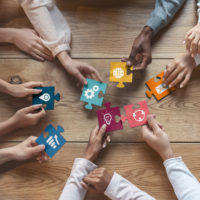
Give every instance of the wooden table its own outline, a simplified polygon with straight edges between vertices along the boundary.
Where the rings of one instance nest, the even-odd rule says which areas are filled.
[[[75,82],[62,68],[58,62],[38,62],[29,57],[12,45],[0,44],[0,77],[8,82],[11,76],[18,75],[25,81],[42,81],[47,85],[56,85],[56,91],[61,94],[61,101],[55,103],[55,111],[49,111],[47,116],[36,126],[14,132],[0,138],[0,148],[16,145],[31,135],[38,136],[50,122],[55,126],[59,124],[65,128],[64,136],[68,142],[54,158],[43,164],[39,164],[33,160],[22,163],[12,162],[2,166],[0,170],[0,200],[19,200],[23,199],[40,200],[58,199],[59,196],[70,173],[73,162],[76,157],[81,157],[87,143],[91,129],[97,124],[96,108],[92,111],[85,111],[84,104],[80,99],[81,91],[75,87]],[[159,121],[165,126],[176,155],[182,157],[196,177],[200,177],[200,158],[199,153],[200,143],[200,116],[200,96],[198,87],[200,74],[199,69],[196,69],[188,86],[182,90],[178,90],[158,103],[154,98],[148,99],[145,95],[146,88],[145,81],[162,71],[168,62],[178,55],[185,52],[183,40],[185,34],[197,21],[195,0],[188,0],[184,7],[178,14],[169,26],[156,37],[153,47],[153,62],[144,73],[134,72],[134,83],[122,90],[117,88],[114,83],[110,83],[104,101],[111,101],[113,106],[120,106],[122,111],[123,105],[137,102],[141,100],[147,100],[151,114],[155,113]],[[111,61],[120,61],[120,58],[129,54],[133,40],[141,30],[154,6],[154,0],[103,0],[99,1],[89,0],[56,0],[57,4],[67,19],[72,29],[72,57],[86,61],[98,69],[107,83],[109,79],[109,66]],[[160,200],[176,199],[167,177],[161,160],[157,154],[153,151],[141,140],[141,128],[130,129],[126,121],[124,130],[111,133],[112,144],[103,152],[98,161],[99,166],[107,168],[111,172],[116,171],[143,190]],[[13,1],[1,0],[0,5],[0,27],[31,27],[25,15],[19,6],[17,0]],[[11,116],[19,109],[29,104],[25,101],[0,94],[0,121],[5,120]],[[86,200],[108,199],[101,195],[88,194]]]

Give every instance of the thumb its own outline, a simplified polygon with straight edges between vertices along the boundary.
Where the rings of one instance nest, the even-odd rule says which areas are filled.
[[[137,50],[135,46],[133,46],[130,54],[127,62],[127,66],[129,66],[129,67],[133,65],[134,63],[135,58],[137,53]]]
[[[27,89],[28,95],[39,94],[43,91],[40,89]]]

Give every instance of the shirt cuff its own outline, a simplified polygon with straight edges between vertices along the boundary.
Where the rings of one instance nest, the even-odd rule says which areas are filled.
[[[111,199],[114,199],[112,198],[116,197],[115,191],[119,184],[119,180],[121,180],[121,176],[116,173],[114,173],[110,182],[104,193],[105,195]]]
[[[84,158],[76,158],[74,162],[74,164],[73,168],[74,168],[78,165],[82,166],[82,168],[84,168],[89,172],[90,172],[97,168],[97,165],[96,165],[90,161]]]
[[[166,168],[167,168],[172,165],[179,163],[183,163],[182,157],[174,157],[176,158],[172,158],[164,161],[163,164],[165,167]]]
[[[23,9],[28,8],[34,9],[38,7],[46,6],[51,7],[54,5],[54,1],[52,0],[44,0],[42,1],[38,0],[32,1],[34,0],[19,0],[19,2],[21,6]]]
[[[154,16],[156,17],[150,17],[146,24],[146,26],[148,26],[152,28],[153,29],[153,33],[155,36],[162,27],[162,21],[163,19],[158,16]]]

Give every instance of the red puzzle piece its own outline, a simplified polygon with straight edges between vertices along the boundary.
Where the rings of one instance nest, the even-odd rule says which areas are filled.
[[[140,105],[140,108],[134,109],[133,110],[134,104],[130,104],[125,106],[124,107],[126,114],[126,116],[121,116],[121,118],[123,122],[127,119],[130,127],[132,128],[134,127],[143,125],[147,123],[147,116],[149,113],[148,107],[146,101],[139,101],[141,102],[136,103]]]
[[[107,132],[123,129],[122,121],[121,120],[118,122],[115,121],[115,116],[119,116],[119,118],[121,114],[120,113],[120,108],[118,107],[112,107],[111,109],[111,103],[109,102],[108,102],[103,105],[107,108],[106,109],[100,110],[97,111],[97,114],[99,123],[99,127],[100,127],[104,124],[108,125],[107,126],[106,128],[106,132]]]

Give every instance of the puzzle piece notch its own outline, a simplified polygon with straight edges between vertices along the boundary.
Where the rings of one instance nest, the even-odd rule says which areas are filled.
[[[43,134],[43,133],[40,135],[36,141],[39,144],[44,144],[45,146],[45,151],[51,159],[53,157],[66,142],[66,140],[59,134],[65,130],[60,126],[58,124],[57,129],[57,131],[51,124],[46,127],[45,132],[47,132],[49,133],[47,137],[45,138]]]
[[[129,67],[126,64],[126,62],[111,62],[110,69],[110,82],[118,82],[117,87],[119,88],[123,88],[125,87],[124,83],[131,83],[133,78],[133,74],[132,73],[128,74],[128,70],[133,70],[133,66]]]
[[[105,94],[107,89],[107,85],[106,83],[102,83],[98,81],[86,78],[88,79],[86,79],[88,83],[88,84],[84,86],[80,100],[87,103],[85,106],[86,109],[92,110],[93,106],[92,105],[102,106],[103,101],[104,97],[99,98],[99,94],[101,91],[104,95]]]
[[[134,104],[131,104],[124,106],[124,109],[126,113],[126,116],[122,115],[121,118],[121,119],[124,123],[127,119],[128,121],[129,125],[132,129],[134,127],[143,125],[147,123],[147,122],[146,118],[149,113],[148,107],[146,101],[141,101],[137,103],[141,107],[134,109],[133,110]]]
[[[146,84],[150,90],[151,91],[147,90],[146,93],[146,94],[150,99],[152,96],[153,95],[158,101],[162,99],[171,93],[171,92],[176,90],[176,89],[174,86],[173,88],[163,87],[163,80],[164,72],[162,72],[156,76],[159,79],[156,83],[154,78],[152,78],[146,82]]]
[[[119,107],[111,107],[111,103],[110,102],[106,102],[105,104],[104,102],[105,109],[99,110],[97,112],[98,119],[99,125],[100,128],[103,124],[106,124],[106,132],[115,131],[115,130],[119,130],[123,129],[122,121],[116,122],[116,121],[115,117],[118,116],[120,117],[121,116],[120,109]]]
[[[46,105],[45,110],[53,110],[54,108],[54,100],[59,101],[60,101],[60,94],[58,93],[55,95],[54,96],[55,87],[51,86],[47,87],[36,87],[33,89],[39,89],[43,91],[39,94],[34,94],[33,96],[32,105],[40,104],[44,104]]]

